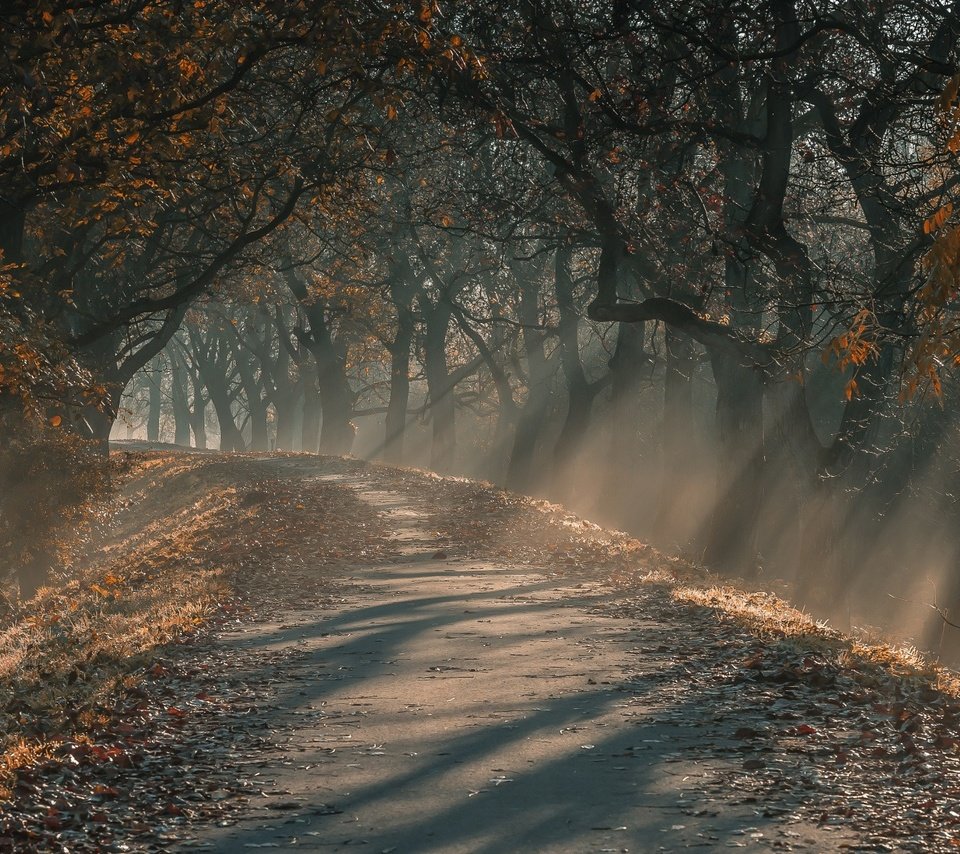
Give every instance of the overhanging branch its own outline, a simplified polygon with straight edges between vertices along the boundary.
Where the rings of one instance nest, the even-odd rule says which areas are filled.
[[[610,304],[594,301],[588,308],[588,316],[593,320],[605,322],[639,322],[654,320],[663,322],[700,343],[709,350],[722,351],[746,360],[757,367],[766,369],[775,362],[775,352],[771,346],[739,335],[731,326],[703,317],[687,305],[667,297],[652,297],[637,303],[618,303]]]

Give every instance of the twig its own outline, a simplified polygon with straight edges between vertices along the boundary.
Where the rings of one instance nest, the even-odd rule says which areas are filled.
[[[960,624],[951,621],[947,616],[947,612],[934,603],[928,603],[907,599],[888,593],[888,597],[894,600],[903,602],[908,604],[919,605],[923,607],[927,607],[935,611],[946,624],[952,627],[960,629]]]

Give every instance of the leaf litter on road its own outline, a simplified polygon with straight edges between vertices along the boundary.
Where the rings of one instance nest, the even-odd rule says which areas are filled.
[[[63,584],[42,594],[33,613],[12,613],[4,626],[7,648],[23,655],[0,677],[7,744],[20,746],[19,759],[8,760],[8,793],[0,823],[0,850],[161,850],[190,841],[191,828],[207,823],[233,824],[275,794],[262,774],[271,756],[283,756],[296,736],[296,714],[285,724],[263,711],[303,658],[302,648],[223,650],[216,631],[280,617],[309,602],[333,601],[346,594],[350,565],[375,563],[391,555],[388,519],[360,500],[349,486],[322,477],[364,478],[411,495],[437,536],[430,557],[443,562],[480,557],[546,574],[573,591],[589,579],[612,593],[594,606],[598,613],[633,622],[636,669],[608,689],[623,692],[623,719],[640,727],[655,721],[681,732],[693,722],[707,735],[690,748],[678,739],[675,759],[693,758],[705,767],[697,798],[682,807],[690,816],[716,816],[736,802],[784,823],[778,847],[791,847],[790,823],[804,819],[857,832],[857,850],[951,850],[960,836],[960,700],[950,674],[818,625],[767,593],[720,585],[715,577],[623,534],[603,530],[550,503],[516,496],[480,483],[346,461],[289,456],[188,457],[161,453],[127,457],[112,504],[97,509],[100,540],[88,529],[63,568]],[[183,578],[205,579],[184,589],[194,599],[188,626],[165,611]],[[80,713],[66,715],[64,698],[77,697]],[[136,633],[136,620],[153,620],[153,631]],[[271,809],[280,813],[298,802],[276,800]],[[514,779],[500,774],[488,781],[495,788]],[[624,755],[643,756],[646,738]],[[55,686],[36,695],[32,686]]]

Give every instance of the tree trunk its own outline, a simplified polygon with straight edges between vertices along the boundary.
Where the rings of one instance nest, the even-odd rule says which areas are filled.
[[[276,413],[276,450],[292,451],[297,450],[295,438],[296,409],[302,395],[299,382],[291,382],[289,380],[283,389],[279,389],[274,401]]]
[[[561,365],[566,383],[568,402],[566,417],[554,449],[554,458],[558,473],[571,462],[581,447],[590,423],[594,394],[587,380],[580,357],[579,344],[580,317],[574,305],[574,285],[569,268],[573,247],[564,246],[557,249],[555,261],[555,287],[559,316],[559,341]]]
[[[430,415],[432,426],[431,467],[437,472],[446,473],[453,471],[455,458],[456,440],[456,423],[454,390],[448,368],[446,349],[446,340],[451,314],[450,304],[442,302],[434,306],[424,299],[423,312],[425,320],[424,365],[430,402]]]
[[[269,434],[267,421],[268,407],[255,399],[253,405],[249,404],[249,397],[248,404],[250,431],[250,450],[259,451],[265,451],[269,449]]]
[[[763,498],[764,448],[763,407],[763,386],[759,374],[753,369],[742,366],[727,355],[713,354],[712,363],[717,389],[717,422],[719,438],[719,451],[717,455],[717,487],[713,514],[706,539],[705,562],[722,571],[752,575],[757,569],[757,523]]]
[[[109,440],[119,409],[126,382],[117,378],[117,364],[105,355],[112,352],[106,345],[100,359],[90,358],[87,363],[98,383],[106,391],[99,405],[89,403],[69,411],[67,420],[68,426],[78,434],[93,441],[97,452],[104,458],[109,457]]]
[[[606,470],[603,474],[606,485],[601,498],[601,509],[610,524],[629,529],[637,526],[638,519],[635,509],[639,486],[639,442],[640,392],[650,359],[644,348],[645,340],[645,323],[619,323],[616,344],[609,366],[612,375],[611,385],[610,411],[607,419],[610,426],[609,450]],[[633,473],[628,478],[625,471]]]
[[[542,470],[534,467],[536,451],[549,399],[542,389],[531,388],[529,394],[528,401],[522,410],[518,419],[506,475],[506,485],[508,489],[525,494],[535,494],[543,482]]]
[[[383,456],[384,460],[395,465],[402,465],[404,456],[404,435],[406,431],[407,413],[409,403],[410,383],[409,376],[411,351],[414,329],[414,319],[409,298],[405,289],[391,286],[391,290],[398,312],[396,336],[390,346],[391,362],[390,393],[385,421],[385,434]]]
[[[202,381],[199,376],[191,372],[192,404],[190,411],[190,425],[194,441],[194,446],[198,449],[207,449],[206,412],[207,400],[205,395]]]
[[[318,375],[322,412],[322,420],[320,444],[323,453],[337,455],[346,455],[351,453],[355,434],[355,428],[352,422],[353,410],[353,396],[345,371],[344,362],[328,332],[321,334],[321,340],[310,348],[318,365]]]
[[[225,356],[228,350],[224,337],[225,333],[221,333],[215,342],[205,342],[201,339],[199,331],[188,326],[196,366],[214,408],[219,426],[221,451],[245,451],[245,443],[242,435],[236,424],[232,407],[232,402],[226,373]]]
[[[241,433],[236,425],[231,402],[225,378],[215,375],[205,375],[205,383],[218,421],[220,433],[220,440],[219,451],[245,451],[245,442]]]
[[[539,302],[536,277],[524,275],[521,270],[519,277],[520,288],[519,317],[523,325],[522,333],[528,373],[528,398],[518,420],[506,475],[506,484],[509,489],[519,492],[533,494],[542,484],[544,479],[539,468],[535,467],[536,448],[549,404],[548,367],[544,349],[544,335],[535,328],[540,324]]]
[[[658,539],[666,545],[672,546],[685,543],[694,533],[691,519],[693,488],[702,476],[698,463],[697,444],[694,428],[693,395],[693,377],[697,363],[696,352],[691,339],[667,326],[665,331],[666,367],[664,379],[664,404],[662,430],[662,472],[658,507],[654,530]]]
[[[162,376],[162,364],[159,359],[154,362],[154,368],[148,372],[147,377],[149,396],[149,401],[147,423],[147,441],[156,443],[160,441],[160,424],[162,404],[162,390],[161,386]]]
[[[303,452],[318,454],[319,448],[321,414],[322,410],[318,384],[318,374],[316,364],[312,357],[303,360],[300,366],[303,379],[303,413],[301,431],[301,444]]]
[[[304,342],[312,354],[317,367],[317,376],[322,412],[322,421],[320,437],[320,448],[322,453],[334,455],[345,455],[351,453],[355,431],[352,421],[353,409],[353,396],[345,370],[345,359],[333,339],[321,309],[314,305],[307,313],[310,324],[310,337]]]
[[[115,409],[106,408],[102,409],[92,405],[82,408],[82,419],[89,432],[89,438],[95,442],[99,453],[106,458],[109,454],[109,440],[115,420]]]
[[[256,451],[264,451],[269,450],[269,437],[267,420],[268,414],[268,405],[263,396],[261,379],[256,374],[256,360],[253,355],[243,350],[242,346],[238,342],[234,349],[234,354],[249,412],[250,434],[250,449]]]
[[[301,343],[310,350],[316,363],[322,414],[320,446],[322,454],[345,455],[351,453],[356,429],[352,422],[354,397],[346,374],[345,355],[333,339],[325,313],[326,308],[322,300],[313,299],[291,263],[284,272],[288,285],[306,315],[310,329],[300,334]]]
[[[190,447],[190,409],[188,400],[187,371],[181,360],[175,353],[171,353],[170,359],[171,365],[171,393],[174,422],[174,441],[177,446]]]

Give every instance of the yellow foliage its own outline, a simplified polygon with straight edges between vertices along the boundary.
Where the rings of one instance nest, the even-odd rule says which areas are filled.
[[[876,320],[869,309],[863,308],[855,315],[848,329],[831,340],[822,355],[823,364],[829,363],[831,356],[836,362],[837,368],[842,371],[852,367],[861,367],[871,358],[875,357],[877,352],[876,335]],[[856,382],[851,379],[845,390],[845,395],[848,400],[857,392]]]
[[[948,203],[936,211],[933,215],[925,220],[923,226],[923,230],[925,234],[930,234],[940,229],[951,215],[953,211],[953,203]]]

